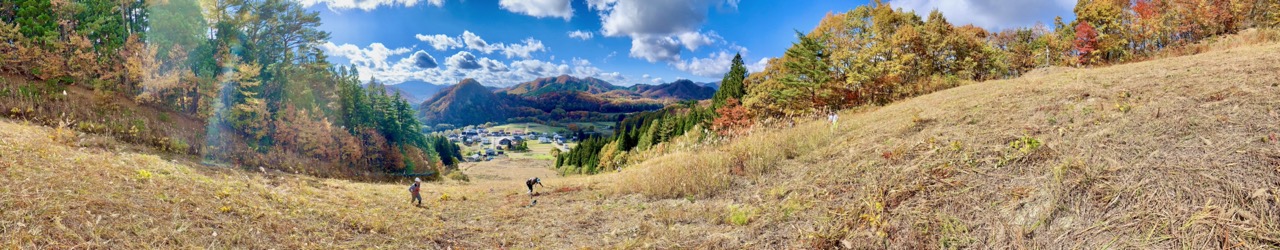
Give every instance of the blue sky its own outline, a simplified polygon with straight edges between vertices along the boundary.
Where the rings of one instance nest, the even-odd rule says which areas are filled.
[[[721,79],[734,53],[742,53],[751,71],[762,69],[766,58],[779,56],[794,40],[794,30],[809,31],[829,12],[845,12],[867,1],[797,0],[793,1],[685,0],[296,0],[320,14],[323,22],[319,29],[332,33],[331,41],[322,45],[334,63],[357,67],[364,79],[375,78],[391,84],[409,81],[422,81],[439,84],[452,84],[464,78],[475,78],[485,85],[508,86],[538,78],[566,74],[582,77],[596,77],[620,85],[665,83],[679,79],[707,82]],[[1049,23],[1057,15],[1068,16],[1075,0],[889,0],[893,7],[915,10],[922,15],[933,9],[940,9],[955,25],[972,24],[992,29],[1026,26],[1039,22]]]

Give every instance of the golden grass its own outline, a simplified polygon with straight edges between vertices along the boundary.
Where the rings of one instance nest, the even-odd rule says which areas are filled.
[[[765,133],[754,133],[734,139],[732,143],[695,146],[688,146],[689,136],[701,136],[696,133],[691,133],[670,143],[665,143],[634,158],[644,159],[636,165],[642,166],[621,172],[618,188],[621,192],[642,194],[652,198],[680,198],[690,196],[706,197],[720,193],[730,187],[730,183],[734,176],[745,177],[751,180],[777,169],[782,162],[807,154],[823,145],[831,142],[833,132],[827,123],[811,122],[801,124],[788,128],[781,128]]]
[[[359,246],[355,242],[375,242],[396,246],[395,236],[413,236],[428,238],[440,233],[430,228],[400,232],[403,226],[380,217],[384,208],[369,208],[363,204],[390,202],[401,204],[407,201],[382,195],[363,196],[345,192],[335,192],[334,187],[349,187],[345,181],[252,174],[231,170],[194,169],[178,163],[152,156],[59,146],[42,137],[48,131],[0,121],[0,166],[4,166],[0,197],[3,214],[0,218],[0,243],[9,247],[34,246],[41,248],[139,248],[168,246],[270,248],[316,248],[324,246]],[[393,193],[388,190],[364,190],[366,194]],[[344,200],[340,203],[326,203],[336,198]]]
[[[655,158],[621,173],[623,190],[660,200],[698,193],[703,199],[749,201],[762,207],[761,217],[770,223],[750,223],[764,230],[781,230],[780,235],[803,236],[793,244],[806,247],[899,248],[949,248],[1011,246],[1038,248],[1280,248],[1280,197],[1280,144],[1271,139],[1280,129],[1280,45],[1251,46],[1255,35],[1245,34],[1202,54],[1094,69],[1051,68],[1017,79],[970,84],[881,107],[841,113],[842,121],[833,132],[825,120],[798,123],[793,128],[763,129],[728,143]],[[677,173],[697,173],[701,168],[739,170],[727,186],[701,180],[687,183],[707,184],[684,192],[668,187],[686,182],[670,179]],[[715,161],[696,160],[705,157],[717,157]]]
[[[637,193],[656,198],[682,198],[688,196],[709,196],[719,192],[729,186],[730,176],[730,169],[726,168],[728,157],[720,154],[693,154],[681,152],[662,156],[645,162],[646,167],[624,170],[616,186],[620,191],[630,193]]]
[[[1167,58],[1190,55],[1212,51],[1218,51],[1248,46],[1271,43],[1280,41],[1280,29],[1268,28],[1253,28],[1240,31],[1236,34],[1230,35],[1212,37],[1200,42],[1179,47],[1170,48],[1155,54],[1152,58]]]
[[[1273,43],[1094,69],[1045,68],[1022,78],[965,85],[881,107],[843,112],[838,126],[822,121],[799,122],[793,126],[760,129],[734,140],[701,145],[684,142],[661,146],[666,154],[640,157],[646,161],[618,172],[591,176],[558,177],[545,161],[509,159],[463,165],[472,182],[444,181],[424,185],[424,209],[408,205],[407,183],[363,183],[270,172],[264,173],[209,167],[120,150],[119,143],[99,136],[78,136],[68,143],[54,143],[54,129],[0,121],[0,248],[249,248],[254,249],[469,248],[474,249],[523,248],[766,249],[827,248],[882,249],[988,248],[1267,249],[1280,247],[1280,100],[1280,47]],[[524,192],[523,179],[538,176],[546,183],[532,199]]]
[[[1273,194],[1280,180],[1280,146],[1263,139],[1280,130],[1280,115],[1276,109],[1280,93],[1280,46],[1269,44],[1090,70],[1065,69],[1009,80],[967,85],[856,114],[844,114],[850,122],[842,125],[834,142],[780,171],[799,171],[809,183],[799,187],[830,191],[835,199],[825,199],[811,216],[835,213],[834,221],[813,232],[831,242],[853,242],[855,247],[928,248],[1017,245],[1033,248],[1087,248],[1105,245],[1114,248],[1273,248],[1280,245],[1280,212]]]

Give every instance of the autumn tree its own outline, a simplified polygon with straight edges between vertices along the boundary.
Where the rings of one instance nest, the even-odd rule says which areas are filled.
[[[1077,64],[1082,65],[1088,65],[1096,62],[1094,54],[1097,52],[1098,41],[1096,29],[1086,21],[1082,21],[1075,27],[1076,38],[1074,43],[1074,47],[1078,55]]]
[[[828,93],[823,90],[822,86],[831,80],[828,62],[829,55],[825,46],[819,43],[819,38],[807,36],[797,31],[798,41],[783,54],[791,60],[784,62],[783,66],[789,72],[778,79],[785,88],[771,93],[773,99],[785,105],[782,112],[791,115],[797,115],[812,112],[827,104],[823,100],[828,97]]]
[[[1,57],[0,71],[58,84],[81,84],[101,91],[101,95],[120,95],[161,110],[189,114],[198,119],[208,119],[208,126],[196,126],[213,139],[203,148],[218,149],[213,159],[231,159],[243,164],[268,166],[297,158],[315,162],[327,161],[309,172],[352,174],[349,170],[394,172],[454,165],[461,156],[456,146],[441,137],[426,137],[410,103],[378,87],[365,87],[356,69],[332,66],[317,45],[328,39],[328,33],[319,30],[319,13],[302,8],[295,0],[174,0],[158,1],[136,0],[19,0],[0,3],[0,52],[10,56]]]
[[[1093,36],[1093,47],[1089,54],[1091,60],[1086,64],[1117,62],[1127,59],[1131,51],[1127,49],[1130,44],[1129,18],[1128,13],[1129,0],[1083,0],[1078,2],[1074,11],[1077,17],[1075,26],[1078,34],[1081,28],[1079,23],[1086,23]],[[1080,40],[1081,36],[1077,35],[1075,39]]]
[[[620,151],[619,142],[615,140],[608,143],[601,147],[599,154],[599,164],[598,169],[603,170],[615,170],[621,168],[625,164],[627,151]]]
[[[712,130],[722,136],[736,136],[746,132],[754,123],[744,106],[741,105],[737,99],[731,98],[726,100],[726,104],[715,111],[719,115],[712,121]]]
[[[259,78],[260,66],[250,63],[237,65],[234,81],[235,85],[235,98],[227,119],[235,129],[251,139],[251,146],[257,146],[268,134],[268,125],[271,115],[267,109],[266,101],[259,96],[262,86]]]

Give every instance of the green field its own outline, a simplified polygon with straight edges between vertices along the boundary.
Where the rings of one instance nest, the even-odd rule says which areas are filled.
[[[567,127],[557,126],[549,126],[544,124],[532,123],[514,123],[510,124],[506,124],[490,127],[489,130],[502,130],[510,132],[510,131],[521,130],[528,132],[549,133],[553,133],[563,131],[568,131]],[[612,129],[608,129],[608,127],[613,126],[614,122],[575,122],[569,124],[575,124],[584,128],[590,126],[594,126],[598,132],[605,133],[605,134],[612,133]]]
[[[563,130],[568,130],[562,127],[554,127],[536,123],[514,123],[510,124],[505,124],[492,127],[487,129],[492,131],[501,130],[509,131],[507,132],[518,130],[523,130],[527,132],[552,133]]]
[[[610,127],[616,124],[613,122],[576,122],[573,124],[577,124],[583,127],[592,126],[596,126],[596,131],[607,134],[614,132]]]
[[[555,147],[555,143],[540,143],[535,140],[527,142],[531,151],[525,152],[518,152],[504,151],[506,152],[505,156],[514,159],[525,159],[548,160],[554,161],[556,159],[550,154],[550,150]],[[460,144],[464,157],[480,151],[487,147],[492,149],[493,145],[484,145],[476,143],[471,146]],[[576,145],[576,143],[566,143],[565,149],[566,148],[570,149]]]
[[[508,152],[508,156],[513,159],[526,159],[549,160],[555,160],[555,157],[550,154],[551,149],[555,147],[555,143],[549,143],[543,144],[536,141],[530,141],[528,145],[531,151],[518,153]],[[565,145],[570,149],[575,144],[569,143]]]

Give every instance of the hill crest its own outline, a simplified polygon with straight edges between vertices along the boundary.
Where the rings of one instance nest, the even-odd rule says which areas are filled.
[[[579,78],[568,75],[563,75],[555,77],[545,77],[522,83],[500,90],[508,94],[534,97],[552,93],[569,92],[583,92],[591,94],[600,94],[621,88],[606,81],[591,77]]]
[[[420,112],[424,120],[436,123],[455,124],[477,124],[505,120],[509,109],[508,102],[474,79],[467,78],[454,85],[444,89],[422,104]]]

